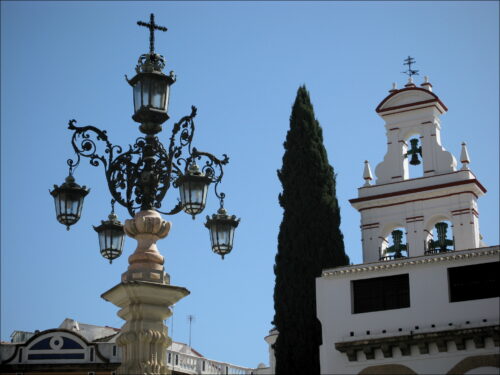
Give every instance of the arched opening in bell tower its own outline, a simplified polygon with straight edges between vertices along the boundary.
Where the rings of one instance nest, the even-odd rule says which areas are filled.
[[[452,222],[447,218],[443,216],[434,218],[427,224],[425,231],[426,235],[424,240],[425,254],[434,254],[454,251],[455,247]]]
[[[406,228],[400,226],[396,227],[393,227],[393,229],[387,231],[388,235],[381,237],[380,256],[380,260],[392,260],[397,259],[404,258],[408,257],[409,252],[409,248],[406,236]]]
[[[404,163],[403,167],[404,171],[405,179],[409,179],[423,177],[424,174],[422,152],[422,138],[420,134],[416,133],[411,133],[406,136],[403,146]]]

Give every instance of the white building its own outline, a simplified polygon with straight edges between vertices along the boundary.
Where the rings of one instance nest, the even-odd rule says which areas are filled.
[[[376,166],[376,180],[373,185],[370,165],[366,161],[364,173],[365,184],[358,190],[358,197],[349,201],[361,214],[363,264],[326,269],[316,283],[318,317],[322,323],[321,372],[325,374],[499,374],[499,296],[498,279],[500,246],[486,247],[480,235],[477,199],[487,192],[469,168],[469,157],[465,143],[460,156],[461,167],[458,171],[456,158],[442,146],[440,134],[440,116],[448,109],[434,92],[427,78],[418,88],[411,79],[403,89],[393,88],[375,110],[385,122],[388,148],[384,160]],[[420,174],[410,176],[410,167],[422,168]]]
[[[122,349],[115,343],[121,329],[80,323],[72,319],[65,319],[58,328],[34,332],[28,332],[16,331],[12,334],[10,343],[2,342],[0,346],[0,374],[38,374],[42,373],[61,374],[66,374],[70,373],[92,375],[103,374],[114,375],[122,360]],[[173,342],[167,350],[167,366],[175,374],[195,375],[214,374],[224,374],[251,375],[259,370],[208,359],[185,343]]]

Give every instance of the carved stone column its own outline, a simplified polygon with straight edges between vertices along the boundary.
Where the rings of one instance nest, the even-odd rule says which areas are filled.
[[[171,344],[171,340],[168,336],[168,329],[162,322],[173,313],[169,307],[190,293],[186,288],[169,285],[169,277],[164,271],[164,259],[157,249],[156,242],[160,239],[166,237],[170,229],[171,224],[163,219],[160,214],[153,210],[145,210],[136,214],[134,218],[125,222],[125,231],[128,236],[137,240],[138,244],[136,250],[129,258],[129,266],[127,271],[123,274],[121,283],[104,293],[101,297],[122,309],[117,314],[126,321],[117,340],[117,345],[121,348],[123,360],[117,374],[171,374],[166,365],[166,349]]]

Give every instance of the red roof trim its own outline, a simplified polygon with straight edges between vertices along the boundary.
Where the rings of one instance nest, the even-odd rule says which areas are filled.
[[[396,109],[419,105],[433,102],[437,102],[443,107],[446,112],[448,109],[441,101],[437,95],[427,89],[415,87],[411,87],[409,88],[405,88],[397,91],[390,94],[377,106],[376,111],[378,113],[384,112]],[[382,109],[381,108],[389,99],[400,93],[406,91],[410,90],[414,90],[423,91],[429,94],[435,98],[433,99],[427,100],[419,102],[406,104]]]
[[[370,207],[363,208],[359,209],[360,213],[362,211],[373,209],[386,207],[415,202],[429,200],[442,198],[461,194],[468,193],[474,195],[477,199],[478,197],[474,192],[470,191],[464,191],[466,192],[461,192],[443,195],[434,197],[417,199],[401,202],[389,204]]]
[[[471,180],[465,180],[459,181],[443,184],[423,187],[419,188],[411,189],[389,193],[375,195],[373,196],[357,198],[349,200],[351,204],[360,202],[373,200],[385,198],[402,195],[431,190],[448,187],[454,186],[458,186],[467,184],[472,183],[476,184],[485,194],[487,190],[481,185],[477,179],[473,179]]]

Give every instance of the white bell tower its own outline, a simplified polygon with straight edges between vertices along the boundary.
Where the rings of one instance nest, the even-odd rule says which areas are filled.
[[[403,89],[397,89],[395,84],[376,109],[377,114],[384,120],[387,138],[387,151],[383,160],[375,169],[376,179],[374,185],[370,165],[366,160],[363,173],[365,184],[358,189],[358,197],[349,201],[361,213],[363,263],[408,256],[413,257],[436,252],[476,248],[482,246],[479,230],[477,199],[487,191],[469,169],[469,155],[464,142],[460,156],[462,168],[457,171],[457,162],[454,156],[442,146],[440,116],[447,111],[447,107],[433,91],[427,76],[419,88],[414,84],[411,75]],[[410,165],[420,165],[421,171],[416,175],[410,175]]]

